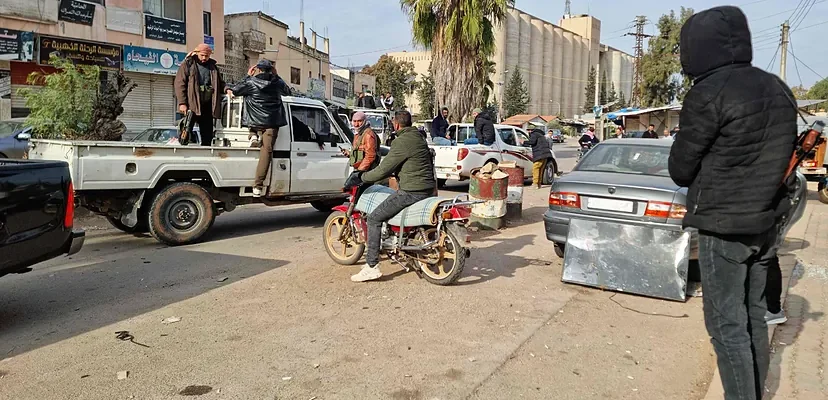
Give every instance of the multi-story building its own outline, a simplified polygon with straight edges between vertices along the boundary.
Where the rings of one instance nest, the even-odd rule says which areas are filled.
[[[182,0],[1,0],[0,5],[0,84],[4,76],[10,81],[10,93],[0,93],[0,97],[10,97],[13,116],[24,116],[28,114],[24,99],[16,94],[18,89],[26,85],[29,74],[36,71],[47,73],[55,72],[48,64],[51,53],[70,59],[79,64],[96,65],[107,71],[122,71],[138,85],[126,98],[122,118],[129,131],[137,131],[153,125],[172,125],[176,117],[176,103],[173,86],[174,75],[187,53],[202,42],[214,46],[213,58],[221,65],[224,61],[223,0],[186,1]]]
[[[304,22],[299,21],[299,38],[288,36],[289,25],[261,12],[246,12],[225,15],[225,31],[232,37],[241,39],[241,50],[248,67],[254,65],[261,59],[267,59],[273,62],[279,74],[287,83],[298,91],[322,99],[331,99],[332,81],[330,76],[329,39],[323,38],[323,51],[318,50],[317,41],[321,36],[311,30],[311,43],[309,44],[305,35]]]
[[[376,84],[376,77],[359,72],[359,69],[335,69],[331,70],[332,75],[337,79],[347,82],[347,91],[345,99],[346,106],[353,106],[357,94],[361,92],[375,92]],[[337,96],[333,96],[332,100]]]
[[[601,22],[592,16],[566,16],[556,25],[513,8],[507,14],[505,21],[495,29],[496,49],[492,59],[495,64],[495,74],[489,78],[498,86],[489,100],[501,100],[505,86],[515,69],[520,72],[529,89],[530,101],[527,112],[536,115],[556,115],[560,113],[567,117],[581,114],[588,99],[585,90],[590,68],[600,66],[599,76],[606,75],[618,94],[623,93],[625,98],[629,99],[632,85],[633,57],[626,53],[600,44]],[[413,62],[418,76],[426,75],[431,61],[431,52],[398,52],[387,54],[393,59]],[[419,107],[418,100],[412,99],[410,106]]]
[[[412,52],[403,51],[401,52],[396,52],[388,53],[387,56],[397,61],[403,61],[412,63],[414,66],[414,71],[416,75],[417,82],[422,82],[423,78],[429,74],[429,70],[431,63],[431,52],[416,51]],[[416,95],[416,93],[407,93],[406,105],[411,113],[420,117],[421,118],[432,118],[435,116],[424,116],[420,115],[420,100]]]

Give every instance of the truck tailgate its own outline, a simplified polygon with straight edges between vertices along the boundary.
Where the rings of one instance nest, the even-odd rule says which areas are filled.
[[[457,163],[457,153],[460,146],[431,146],[435,151],[435,167],[449,167],[454,168]]]

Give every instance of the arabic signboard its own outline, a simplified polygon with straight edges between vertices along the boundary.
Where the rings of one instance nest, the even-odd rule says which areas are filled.
[[[11,90],[11,80],[10,71],[6,70],[0,70],[0,97],[5,99],[10,98]]]
[[[208,45],[212,51],[215,51],[214,38],[214,37],[206,35],[204,35],[204,43]]]
[[[30,61],[33,57],[34,47],[34,34],[31,32],[25,32],[14,30],[0,28],[0,60]]]
[[[152,39],[181,44],[186,44],[186,31],[185,22],[162,18],[150,15],[145,15],[145,23],[146,27],[145,38]]]
[[[124,60],[123,67],[124,71],[170,75],[175,75],[179,67],[186,57],[187,53],[132,46],[124,46]]]
[[[94,4],[76,0],[61,0],[58,16],[59,20],[92,26],[95,12],[95,6]]]
[[[54,54],[60,57],[67,58],[73,61],[77,65],[93,65],[109,70],[120,70],[122,63],[122,51],[120,45],[107,44],[84,41],[68,38],[58,38],[41,35],[39,39],[39,64],[48,65],[49,61],[50,55]]]
[[[142,31],[142,12],[139,10],[131,10],[109,6],[106,8],[106,29],[111,30],[141,35]]]

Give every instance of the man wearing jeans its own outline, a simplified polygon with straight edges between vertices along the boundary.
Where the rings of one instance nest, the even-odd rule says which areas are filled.
[[[430,150],[425,140],[412,125],[411,114],[406,111],[398,111],[395,116],[394,125],[397,137],[392,144],[389,154],[383,158],[379,166],[361,175],[362,182],[375,183],[395,175],[399,181],[399,189],[369,214],[367,220],[368,237],[366,259],[367,263],[358,274],[352,276],[351,281],[358,282],[376,280],[382,276],[379,267],[379,253],[382,237],[382,225],[406,208],[420,201],[433,196],[436,183]]]
[[[715,350],[726,399],[758,400],[762,398],[769,364],[768,332],[765,317],[767,306],[764,296],[768,267],[776,255],[777,224],[781,209],[791,203],[782,201],[786,194],[782,184],[797,134],[796,111],[790,89],[774,75],[752,66],[751,36],[745,15],[737,7],[725,6],[703,11],[689,18],[682,28],[680,38],[682,70],[695,81],[684,101],[681,113],[682,134],[676,136],[669,159],[669,174],[677,185],[689,187],[684,227],[699,229],[699,258],[704,295],[703,299],[705,324]]]

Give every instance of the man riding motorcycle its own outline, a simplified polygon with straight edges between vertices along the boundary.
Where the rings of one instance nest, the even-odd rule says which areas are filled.
[[[399,190],[390,196],[367,216],[367,243],[366,264],[359,273],[350,277],[355,283],[379,279],[383,275],[378,267],[382,235],[382,225],[406,208],[424,199],[435,196],[434,190],[436,183],[431,152],[425,140],[412,125],[412,117],[408,111],[397,111],[393,122],[397,137],[392,144],[390,152],[382,160],[379,166],[367,172],[359,173],[359,180],[366,183],[375,183],[396,175],[399,182]]]

